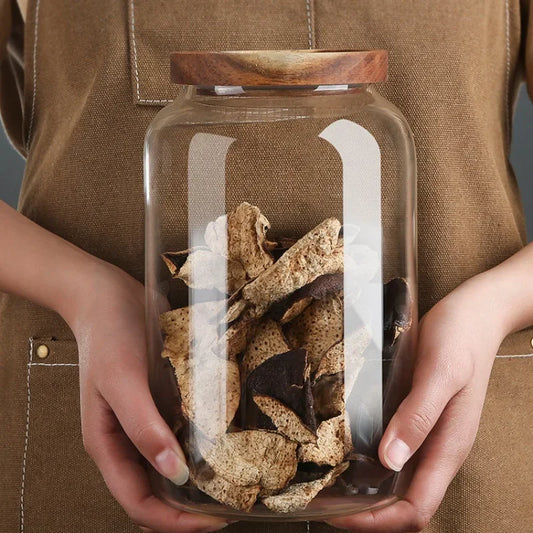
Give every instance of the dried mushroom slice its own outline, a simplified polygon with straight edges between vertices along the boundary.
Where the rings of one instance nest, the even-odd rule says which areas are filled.
[[[283,333],[279,324],[272,320],[266,320],[258,325],[254,335],[247,347],[242,360],[241,365],[243,376],[247,376],[256,368],[270,358],[278,354],[286,353],[290,350]]]
[[[406,280],[402,278],[394,278],[384,285],[383,299],[384,307],[384,345],[383,350],[386,356],[392,357],[394,350],[394,346],[399,336],[410,328],[412,322],[411,305],[412,303],[408,285]]]
[[[263,431],[251,430],[225,434],[212,446],[206,451],[202,452],[205,461],[210,465],[214,472],[234,484],[240,486],[246,486],[258,484],[264,489],[272,491],[278,491],[284,488],[295,475],[297,467],[296,449],[298,445],[280,434]]]
[[[341,372],[345,372],[346,392],[346,396],[349,396],[364,362],[363,354],[370,343],[371,339],[370,329],[363,325],[358,328],[347,338],[341,341],[328,350],[322,358],[320,362],[314,378],[315,383],[324,375],[332,375]],[[346,370],[346,361],[350,361]]]
[[[291,295],[284,300],[276,303],[271,307],[270,313],[274,319],[283,324],[291,321],[302,312],[310,304],[315,300],[322,299],[330,294],[342,291],[343,287],[343,279],[344,277],[342,273],[335,273],[333,274],[325,274],[320,276],[310,283],[297,290]]]
[[[266,507],[275,512],[282,513],[289,513],[305,509],[310,502],[315,498],[320,491],[334,483],[337,477],[343,473],[348,467],[349,463],[345,462],[332,469],[322,477],[316,480],[292,485],[277,495],[267,497],[262,500]]]
[[[243,297],[256,307],[257,312],[260,316],[274,303],[281,300],[315,279],[320,275],[332,272],[329,258],[336,246],[341,223],[336,219],[332,218],[324,221],[304,236],[283,254],[280,259],[267,269],[258,277],[243,288]]]
[[[216,345],[213,351],[220,357],[224,359],[234,359],[236,355],[241,353],[245,350],[248,343],[255,330],[256,325],[255,321],[241,315],[240,319],[236,321],[227,327],[221,337],[216,341]]]
[[[265,270],[273,264],[273,259],[266,247],[266,231],[270,228],[270,224],[257,207],[244,202],[228,215],[224,215],[208,225],[205,232],[205,240],[208,247],[215,253],[227,258],[232,261],[238,261],[243,267],[249,279],[254,279]]]
[[[278,432],[286,436],[290,439],[298,443],[305,443],[316,442],[317,438],[314,432],[304,424],[298,415],[281,402],[268,396],[260,395],[256,395],[252,398],[261,411],[270,418],[276,427]]]
[[[343,461],[345,455],[347,438],[346,434],[348,430],[345,423],[345,415],[343,414],[333,418],[322,422],[317,431],[317,442],[314,444],[305,444],[300,447],[298,453],[298,458],[299,462],[311,462],[320,465],[328,465],[335,466],[339,464]]]
[[[172,276],[175,277],[183,265],[186,261],[189,255],[196,251],[203,250],[208,250],[208,248],[204,246],[200,246],[192,248],[183,250],[175,252],[166,252],[160,255]]]
[[[299,349],[284,352],[270,357],[251,372],[246,380],[246,395],[248,399],[256,395],[262,395],[271,397],[281,402],[298,416],[304,425],[314,432],[316,428],[316,423],[313,406],[313,402],[306,351]]]
[[[209,468],[204,467],[197,471],[191,470],[190,475],[190,479],[197,487],[201,491],[223,504],[242,511],[249,512],[252,508],[257,499],[260,489],[260,485],[253,485],[244,487],[235,485],[229,481],[218,475]]]
[[[216,328],[214,324],[214,319],[221,308],[222,301],[198,302],[192,306],[178,308],[164,313],[160,315],[160,327],[165,336],[164,347],[178,354],[182,354],[187,355],[191,345],[196,340],[191,337],[192,331],[201,328],[203,333],[203,340],[209,340],[213,341],[216,337]]]
[[[182,403],[183,414],[207,437],[212,439],[224,434],[234,417],[240,401],[240,382],[239,369],[236,362],[219,358],[212,354],[208,354],[204,356],[191,359],[180,359],[172,361],[175,366],[175,372]]]
[[[312,390],[314,402],[314,408],[317,419],[322,420],[326,420],[337,416],[343,413],[345,409],[345,388],[344,373],[340,372],[333,375],[323,375],[317,382],[313,384]]]
[[[308,358],[312,373],[316,371],[324,354],[332,347],[342,340],[344,327],[343,297],[337,293],[323,299],[314,301],[301,315],[291,322],[286,330],[286,335],[290,345],[296,348],[305,348],[308,353]]]
[[[222,293],[226,293],[231,294],[237,291],[245,285],[247,279],[245,270],[240,262],[227,259],[209,250],[200,249],[191,253],[179,271],[174,277],[180,279],[189,287],[195,289],[215,289]]]

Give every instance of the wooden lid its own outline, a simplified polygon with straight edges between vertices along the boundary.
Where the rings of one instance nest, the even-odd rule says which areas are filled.
[[[184,51],[172,53],[170,57],[171,65],[171,79],[174,83],[205,86],[217,85],[228,86],[288,86],[361,84],[381,82],[387,80],[388,54],[387,50],[372,50],[368,51],[308,49],[304,50],[256,50],[234,51]]]

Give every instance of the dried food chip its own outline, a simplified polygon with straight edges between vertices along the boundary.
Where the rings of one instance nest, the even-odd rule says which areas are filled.
[[[228,307],[226,313],[223,318],[221,322],[231,323],[238,319],[241,315],[248,305],[246,301],[241,299],[235,301],[230,305],[228,300]]]
[[[178,272],[186,261],[189,255],[196,251],[203,250],[208,250],[208,248],[204,246],[200,246],[192,248],[183,250],[175,252],[166,252],[161,255],[161,259],[162,258],[173,278],[176,276]]]
[[[205,436],[212,439],[224,434],[234,417],[240,401],[240,383],[239,368],[236,362],[222,359],[205,351],[203,356],[190,359],[180,359],[172,361],[174,367],[182,403],[183,413]]]
[[[345,395],[344,390],[345,388],[344,375],[343,371],[333,375],[323,375],[317,382],[313,384],[312,390],[314,401],[314,408],[316,419],[325,420],[338,416],[343,413],[345,409]]]
[[[178,354],[188,354],[190,346],[193,341],[190,334],[191,329],[195,330],[199,327],[198,323],[202,324],[204,338],[209,338],[212,342],[216,337],[216,328],[214,324],[214,319],[220,311],[223,302],[219,301],[211,301],[197,303],[192,306],[179,308],[160,314],[160,327],[165,336],[165,348],[166,348]],[[193,320],[197,324],[191,324]]]
[[[316,442],[317,438],[314,432],[304,424],[298,415],[281,402],[268,396],[261,395],[257,395],[252,398],[261,411],[270,418],[276,427],[277,431],[294,441],[300,443],[305,443]]]
[[[262,395],[271,397],[281,402],[290,409],[301,419],[302,423],[313,431],[316,431],[316,423],[313,406],[313,400],[309,375],[309,368],[307,362],[307,355],[304,349],[288,351],[274,355],[263,362],[252,371],[246,380],[246,398],[251,398],[255,395]]]
[[[274,319],[283,324],[289,322],[297,316],[314,300],[321,299],[333,293],[340,292],[343,288],[343,273],[335,273],[333,274],[325,274],[320,276],[310,283],[302,287],[285,299],[274,304],[271,308],[270,313]]]
[[[305,463],[299,462],[298,467],[296,474],[290,483],[296,484],[297,483],[304,483],[317,480],[317,479],[321,478],[331,470],[331,466],[327,465],[318,465],[314,463]]]
[[[298,453],[298,460],[301,462],[311,462],[320,465],[328,465],[335,466],[342,462],[345,456],[346,438],[346,427],[344,414],[322,422],[319,426],[317,432],[317,442],[314,444],[305,444],[300,447]]]
[[[229,259],[241,263],[250,279],[254,279],[273,264],[273,259],[266,247],[266,231],[270,228],[270,224],[257,207],[244,202],[228,215],[224,215],[208,225],[205,232],[205,242],[213,252]]]
[[[243,376],[247,376],[256,368],[270,358],[278,354],[286,353],[290,350],[280,326],[275,321],[267,319],[258,325],[254,335],[246,348],[241,364]]]
[[[286,489],[277,495],[267,497],[262,500],[266,507],[275,512],[284,513],[289,513],[305,509],[309,503],[313,500],[320,491],[334,483],[337,477],[343,473],[348,467],[349,463],[345,462],[332,469],[321,478],[313,481],[291,485]]]
[[[202,455],[206,461],[216,473],[235,485],[244,486],[259,484],[264,489],[275,491],[283,489],[294,476],[297,468],[296,443],[277,433],[252,430],[225,434],[213,445],[207,446],[207,450],[202,450]]]
[[[286,335],[290,345],[295,348],[305,348],[308,353],[308,359],[312,373],[316,371],[324,354],[332,347],[342,340],[344,327],[344,304],[342,296],[337,293],[320,300],[317,300],[307,307],[303,313],[291,322],[286,330]]]
[[[383,350],[386,357],[391,358],[394,352],[394,346],[399,336],[411,327],[412,319],[411,307],[412,303],[408,285],[406,280],[402,278],[394,278],[384,285],[383,297],[384,311],[384,337]]]
[[[211,471],[211,469],[205,467],[197,471],[191,470],[190,477],[191,481],[203,492],[223,504],[242,511],[250,511],[255,503],[260,490],[260,485],[255,485],[244,487],[235,485],[229,481]]]
[[[209,250],[200,249],[191,253],[179,271],[174,277],[180,279],[189,287],[195,289],[215,289],[222,293],[226,293],[231,294],[243,287],[247,281],[246,272],[240,262],[227,259]]]
[[[281,300],[301,287],[312,281],[321,275],[332,272],[329,258],[336,246],[341,223],[336,219],[332,218],[324,221],[299,240],[281,256],[282,257],[266,270],[257,278],[243,288],[243,297],[255,306],[258,314],[264,313],[273,303]]]
[[[242,314],[239,319],[228,326],[217,342],[214,351],[218,356],[224,359],[234,359],[236,355],[241,353],[245,350],[247,345],[255,330],[256,324],[254,320],[249,319]]]
[[[314,378],[315,382],[324,375],[332,375],[341,372],[345,372],[346,392],[346,396],[349,396],[359,373],[364,363],[363,353],[369,345],[371,340],[371,333],[368,327],[363,325],[350,334],[350,336],[341,341],[328,350],[322,358],[320,362]],[[345,362],[349,360],[348,369],[345,368]],[[350,353],[345,353],[345,345],[350,351]]]

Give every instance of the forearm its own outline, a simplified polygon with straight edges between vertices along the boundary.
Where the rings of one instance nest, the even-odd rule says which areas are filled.
[[[506,335],[524,328],[533,324],[533,243],[531,243],[497,266],[477,276],[470,281],[478,284],[478,289],[488,297],[489,307],[480,311],[493,312],[501,323],[503,335]]]
[[[99,268],[101,262],[93,256],[41,227],[0,201],[0,251],[0,291],[10,293],[24,298],[51,309],[64,316],[69,314],[69,310],[78,297],[85,276]]]

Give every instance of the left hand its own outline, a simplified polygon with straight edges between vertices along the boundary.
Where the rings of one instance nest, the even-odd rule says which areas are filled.
[[[420,322],[419,337],[412,389],[391,420],[382,438],[379,449],[380,460],[387,467],[397,471],[418,451],[414,476],[403,499],[392,505],[376,511],[370,511],[330,521],[330,525],[360,533],[395,533],[418,532],[425,528],[440,504],[450,483],[470,452],[476,436],[489,379],[495,356],[502,340],[507,335],[503,306],[499,306],[491,271],[473,278],[460,286],[432,308]]]

